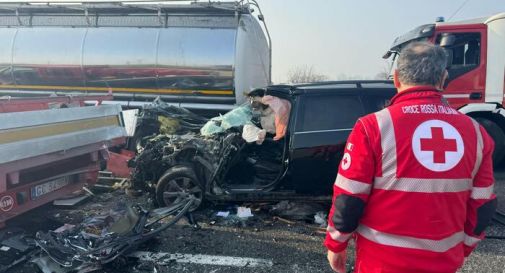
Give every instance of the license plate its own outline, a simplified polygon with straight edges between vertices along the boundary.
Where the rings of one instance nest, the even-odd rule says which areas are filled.
[[[68,177],[61,177],[63,178],[56,179],[36,186],[31,188],[31,195],[32,199],[35,199],[41,196],[46,194],[57,190],[60,189],[69,184]]]

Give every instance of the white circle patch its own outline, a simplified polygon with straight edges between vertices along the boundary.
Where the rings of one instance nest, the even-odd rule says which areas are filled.
[[[341,161],[341,168],[344,170],[350,169],[349,168],[351,164],[351,157],[349,153],[345,153],[343,156],[343,157]]]
[[[11,210],[13,208],[14,204],[14,199],[9,195],[5,195],[7,196],[3,196],[0,200],[0,209],[5,212],[7,212]]]
[[[463,156],[464,152],[464,144],[461,136],[457,129],[445,121],[437,120],[430,120],[422,123],[415,129],[412,139],[412,150],[417,160],[426,168],[433,171],[440,172],[450,170],[458,164]]]

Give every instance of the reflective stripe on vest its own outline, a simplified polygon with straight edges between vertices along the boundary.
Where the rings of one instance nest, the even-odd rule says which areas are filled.
[[[376,113],[375,113],[377,120],[380,132],[382,152],[382,177],[395,178],[396,176],[397,163],[396,152],[396,142],[394,129],[392,119],[389,110],[386,108]]]
[[[389,190],[394,190],[408,192],[436,193],[453,192],[458,192],[467,191],[472,189],[472,179],[435,179],[413,178],[398,178],[392,179],[388,177],[376,177],[374,181],[374,188],[378,189]]]
[[[367,183],[362,182],[350,179],[347,178],[340,174],[338,174],[335,183],[335,185],[342,189],[343,189],[353,194],[369,194],[371,190],[372,185]]]
[[[476,161],[472,173],[472,177],[475,177],[481,165],[483,154],[483,139],[482,134],[480,130],[480,125],[476,121],[472,119],[476,131],[477,137],[477,148]],[[494,189],[494,184],[487,187],[472,187],[471,198],[474,199],[488,199],[492,196]]]
[[[476,161],[474,165],[474,168],[472,172],[472,178],[474,178],[478,171],[480,167],[482,161],[483,153],[483,138],[480,130],[480,126],[476,121],[472,119],[473,124],[476,132],[477,140],[477,146]]]
[[[448,237],[438,240],[424,239],[413,237],[390,234],[381,232],[361,224],[358,228],[357,231],[360,235],[373,242],[379,244],[388,246],[405,248],[416,249],[429,251],[443,253],[456,246],[464,241],[465,235],[463,231],[455,233]]]
[[[327,229],[327,231],[330,235],[333,240],[340,242],[345,242],[349,240],[353,233],[342,233],[337,230],[333,227],[332,226],[328,226]]]
[[[471,197],[473,199],[490,199],[491,195],[493,194],[494,184],[493,185],[486,187],[474,187],[472,188]]]
[[[477,243],[481,241],[481,239],[476,237],[475,237],[465,234],[464,243],[467,246],[472,247],[476,245]]]

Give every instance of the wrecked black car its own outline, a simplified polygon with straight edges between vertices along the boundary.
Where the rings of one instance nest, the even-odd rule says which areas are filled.
[[[249,102],[221,116],[206,120],[188,111],[159,102],[143,110],[139,118],[139,127],[149,127],[154,134],[137,141],[140,153],[131,163],[133,168],[132,183],[136,189],[152,191],[159,205],[168,206],[178,203],[181,193],[192,194],[197,200],[191,209],[196,209],[204,200],[266,201],[294,199],[330,199],[332,185],[336,176],[338,164],[342,156],[346,140],[356,121],[361,116],[382,109],[396,92],[391,82],[383,81],[346,81],[299,85],[277,85],[255,90],[248,94]]]

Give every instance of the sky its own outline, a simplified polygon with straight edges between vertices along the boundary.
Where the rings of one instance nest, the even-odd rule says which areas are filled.
[[[381,58],[396,37],[420,25],[434,22],[437,17],[443,16],[447,21],[461,6],[461,8],[449,21],[455,21],[488,16],[505,11],[505,0],[379,0],[257,0],[262,10],[271,35],[273,48],[272,57],[272,79],[274,83],[286,82],[289,71],[297,67],[312,67],[317,73],[326,75],[329,79],[358,78],[368,78],[372,79],[379,73],[384,71],[389,65]]]

